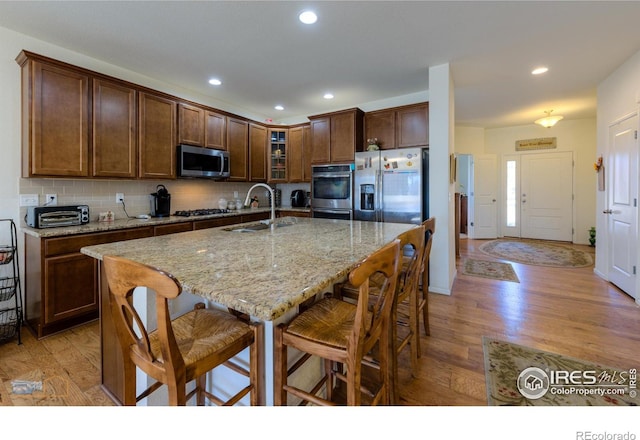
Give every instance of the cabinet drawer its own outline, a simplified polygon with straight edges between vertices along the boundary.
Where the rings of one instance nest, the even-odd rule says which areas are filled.
[[[241,217],[241,223],[256,221],[268,219],[270,218],[270,213],[266,211],[264,212],[247,214],[243,214]]]
[[[184,222],[182,223],[171,224],[155,226],[154,229],[154,236],[166,235],[180,232],[193,231],[193,222]]]
[[[232,217],[228,217],[202,220],[194,222],[194,229],[196,230],[205,229],[235,224],[239,222],[241,217],[239,216],[234,216]]]
[[[143,227],[120,231],[95,233],[45,239],[44,248],[45,257],[75,252],[78,252],[82,247],[132,239],[148,237],[153,236],[153,229],[150,227]]]

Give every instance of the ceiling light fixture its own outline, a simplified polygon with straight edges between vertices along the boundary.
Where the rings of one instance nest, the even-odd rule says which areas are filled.
[[[312,24],[316,22],[317,20],[317,15],[312,11],[307,10],[299,14],[299,19],[302,23],[307,24]]]
[[[280,111],[284,110],[284,107],[281,105],[277,105],[273,108],[276,110]]]
[[[548,70],[548,68],[546,67],[539,67],[535,69],[530,73],[534,75],[539,75],[547,72]]]
[[[212,78],[208,80],[209,84],[217,86],[222,84],[221,80],[220,80],[216,78]]]
[[[563,119],[563,116],[558,115],[552,116],[551,117],[551,112],[554,110],[544,111],[547,115],[546,117],[536,120],[535,123],[536,124],[540,125],[546,128],[549,128],[553,126],[559,121]]]
[[[334,97],[334,95],[330,93],[326,93],[323,95],[324,99],[333,99]]]

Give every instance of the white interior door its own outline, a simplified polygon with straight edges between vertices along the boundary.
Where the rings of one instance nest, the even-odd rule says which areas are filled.
[[[472,226],[470,233],[471,238],[484,239],[497,238],[497,194],[498,184],[497,161],[496,155],[474,155],[472,162],[473,176],[473,194],[474,204]]]
[[[566,241],[573,241],[573,152],[555,152],[549,153],[523,154],[520,159],[521,168],[520,181],[520,201],[521,237],[526,238]]]
[[[609,281],[633,297],[637,298],[635,277],[637,253],[637,227],[638,147],[637,135],[638,117],[635,115],[610,127],[609,132],[609,138],[610,146],[608,159],[604,161],[605,168],[600,172],[604,172],[608,188],[608,208],[603,211],[608,217],[608,237]]]

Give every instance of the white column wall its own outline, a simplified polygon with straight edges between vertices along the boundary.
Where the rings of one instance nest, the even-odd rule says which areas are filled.
[[[429,92],[430,96],[429,111],[429,157],[430,161],[429,176],[429,197],[430,215],[436,217],[436,228],[430,260],[430,291],[447,295],[451,294],[451,289],[456,272],[455,259],[455,230],[453,226],[454,212],[454,185],[450,183],[449,170],[449,157],[454,151],[454,88],[449,63],[429,68]]]

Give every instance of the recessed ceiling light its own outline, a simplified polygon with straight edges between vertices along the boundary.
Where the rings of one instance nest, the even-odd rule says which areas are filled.
[[[221,80],[220,80],[216,78],[212,78],[207,82],[212,85],[220,85],[222,84]]]
[[[549,70],[548,69],[547,67],[539,67],[530,72],[534,75],[537,75],[545,73]]]
[[[284,107],[281,105],[277,105],[273,108],[276,110],[280,111],[284,110]]]
[[[307,24],[312,24],[316,22],[317,20],[317,15],[312,11],[303,11],[303,12],[299,14],[299,19],[302,23]]]
[[[330,93],[326,93],[323,95],[324,99],[333,99],[334,97],[334,95]]]

